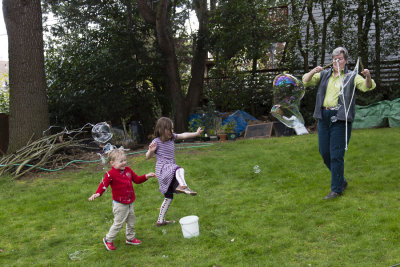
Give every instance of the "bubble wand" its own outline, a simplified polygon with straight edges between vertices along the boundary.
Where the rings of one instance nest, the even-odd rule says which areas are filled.
[[[324,69],[329,67],[333,65],[334,62],[330,62],[332,63],[326,65],[323,67],[322,68]]]
[[[364,67],[362,63],[361,57],[358,57],[359,63],[360,63],[361,71],[365,70],[364,69]]]
[[[341,78],[340,73],[340,67],[338,58],[335,62],[337,63],[337,67],[339,74],[339,81],[341,88],[338,96],[342,96],[343,106],[344,104],[345,118],[345,149],[347,152],[348,148],[348,143],[347,138],[348,134],[348,124],[347,126],[348,118],[348,112],[349,114],[351,104],[354,97],[356,85],[354,82],[353,92],[349,103],[349,107],[347,109],[344,94],[344,88],[350,81],[352,77],[352,76],[357,75],[360,63],[360,58],[358,58],[355,68],[352,72],[349,79],[347,81],[344,85],[345,75]]]

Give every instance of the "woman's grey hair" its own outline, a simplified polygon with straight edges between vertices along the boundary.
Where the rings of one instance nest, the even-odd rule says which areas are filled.
[[[340,55],[342,53],[344,57],[345,60],[349,59],[348,58],[348,52],[346,48],[342,47],[338,47],[334,49],[332,53],[332,57],[334,57]]]

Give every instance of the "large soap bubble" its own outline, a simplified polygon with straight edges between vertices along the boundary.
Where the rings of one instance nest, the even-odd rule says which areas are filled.
[[[94,140],[100,143],[105,143],[111,139],[113,135],[110,127],[106,122],[100,122],[102,123],[98,123],[92,127],[92,136]]]
[[[305,90],[302,82],[295,77],[287,73],[283,73],[275,77],[273,83],[274,105],[271,109],[271,114],[280,121],[288,127],[295,129],[297,134],[301,134],[308,133],[304,126],[304,120],[299,110],[300,101],[303,97],[305,93]]]

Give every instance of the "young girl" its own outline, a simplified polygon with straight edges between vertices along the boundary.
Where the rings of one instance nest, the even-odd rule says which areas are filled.
[[[126,166],[127,162],[125,152],[119,149],[114,149],[109,154],[110,163],[112,167],[112,169],[106,173],[95,194],[94,194],[87,200],[92,201],[101,196],[109,185],[111,185],[112,193],[114,221],[107,235],[103,238],[103,242],[107,250],[115,250],[113,241],[120,230],[122,229],[124,222],[126,222],[126,244],[135,245],[140,245],[141,241],[135,238],[135,217],[133,203],[135,199],[135,195],[132,182],[139,184],[145,182],[148,178],[156,176],[153,172],[140,176],[136,175],[130,168]]]
[[[174,223],[174,221],[168,221],[164,219],[173,199],[173,193],[183,193],[189,195],[195,196],[197,193],[191,190],[186,184],[184,176],[185,170],[175,163],[175,148],[174,141],[175,139],[180,140],[198,136],[204,131],[199,127],[196,132],[187,132],[179,134],[175,134],[173,131],[173,122],[168,118],[162,117],[157,121],[154,134],[156,138],[152,141],[146,154],[146,158],[150,159],[155,153],[157,158],[156,167],[156,173],[159,183],[159,190],[165,197],[160,209],[160,213],[157,222],[157,226],[162,226],[167,224]]]

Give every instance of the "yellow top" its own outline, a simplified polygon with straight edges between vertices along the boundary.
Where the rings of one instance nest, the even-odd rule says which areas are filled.
[[[323,107],[333,107],[337,106],[340,88],[340,79],[343,80],[344,71],[341,71],[340,77],[339,79],[339,75],[335,78],[333,72],[328,81],[328,83],[325,98],[323,103]],[[372,78],[372,87],[368,88],[365,83],[365,79],[361,75],[357,74],[354,80],[357,89],[363,92],[373,90],[377,85]],[[320,73],[315,73],[309,82],[304,82],[304,75],[303,78],[303,83],[305,87],[313,86],[317,86],[320,80]]]

